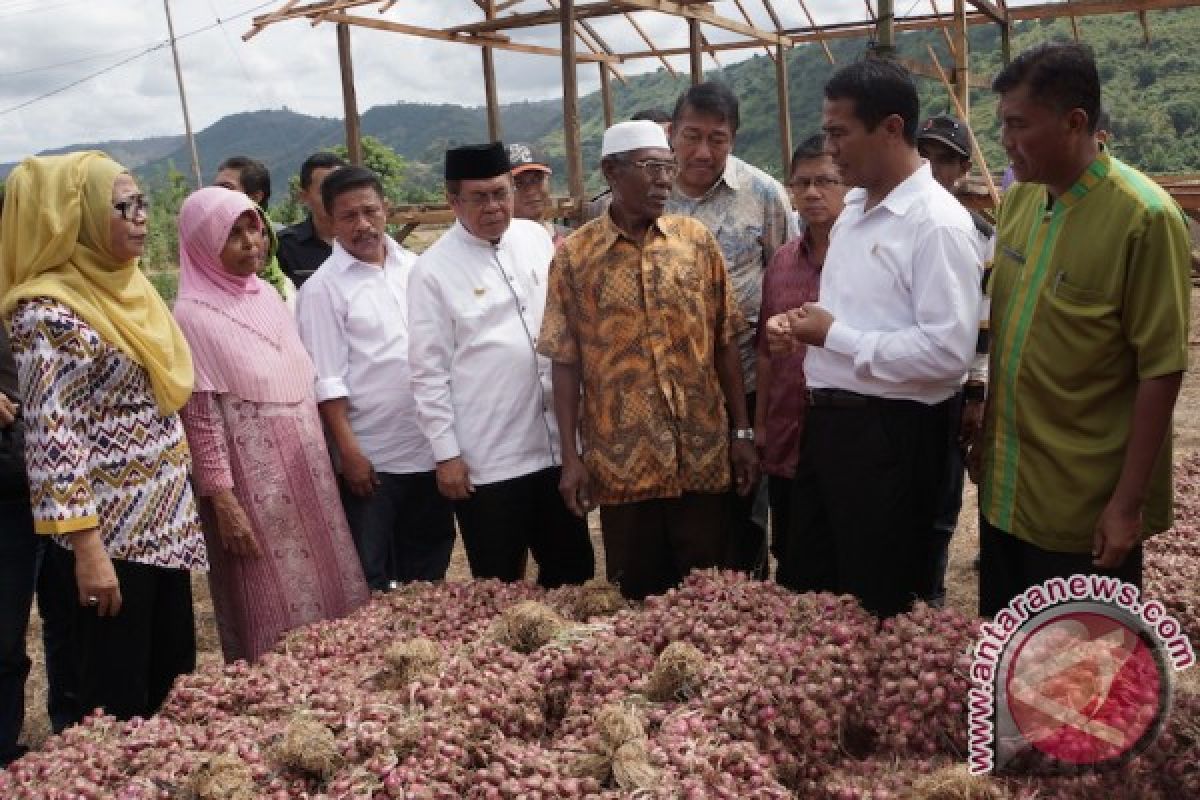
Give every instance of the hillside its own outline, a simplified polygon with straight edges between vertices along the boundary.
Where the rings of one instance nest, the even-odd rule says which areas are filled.
[[[1135,14],[1090,17],[1079,20],[1082,38],[1095,48],[1105,89],[1105,101],[1113,118],[1114,150],[1118,155],[1151,172],[1200,171],[1200,61],[1186,56],[1200,36],[1200,8],[1151,13],[1153,42],[1146,46]],[[243,153],[263,159],[273,172],[276,202],[282,200],[283,186],[310,152],[341,143],[343,131],[340,119],[308,117],[285,109],[234,114],[201,131],[197,136],[202,165],[208,178],[222,157]],[[457,143],[482,140],[486,135],[486,118],[482,107],[402,103],[371,108],[362,115],[363,133],[377,137],[415,165],[409,174],[417,182],[435,189],[445,147]],[[737,141],[738,154],[778,175],[779,161],[774,66],[763,54],[708,74],[729,83],[741,99],[742,126]],[[793,136],[796,142],[818,129],[822,85],[833,69],[818,46],[801,46],[788,53],[788,64]],[[548,153],[561,189],[565,178],[560,101],[555,99],[504,105],[500,116],[507,141],[534,141]],[[185,171],[190,160],[181,136],[86,145],[106,149],[155,183],[170,164]],[[648,106],[670,110],[687,81],[660,70],[613,85],[618,119]],[[596,168],[603,123],[600,96],[595,92],[580,99],[584,162],[592,189],[600,184]],[[973,91],[972,119],[991,167],[1002,165],[994,98],[988,90]],[[990,78],[1001,66],[997,28],[990,26],[971,29],[972,66],[977,76]],[[1069,21],[1024,22],[1013,29],[1014,53],[1042,41],[1070,36]],[[947,66],[945,41],[939,32],[908,33],[899,36],[900,55],[927,61],[926,44],[932,45]],[[937,81],[919,80],[924,109],[933,114],[948,108],[945,93]],[[865,40],[837,40],[831,46],[839,65],[856,59],[866,50]],[[12,165],[0,165],[1,177]]]

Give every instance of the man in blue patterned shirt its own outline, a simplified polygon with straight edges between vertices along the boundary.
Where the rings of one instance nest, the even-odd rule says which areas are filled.
[[[732,155],[739,122],[738,99],[723,83],[712,81],[690,87],[677,101],[671,124],[671,141],[680,169],[665,213],[694,217],[706,225],[719,242],[738,304],[750,327],[738,337],[748,408],[753,418],[755,403],[755,343],[763,275],[775,252],[797,232],[787,192],[776,179]],[[759,578],[766,578],[765,499],[754,494],[737,500],[739,513],[726,566],[747,571]]]

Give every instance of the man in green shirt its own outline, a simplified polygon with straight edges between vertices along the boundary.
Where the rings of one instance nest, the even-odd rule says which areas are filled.
[[[1106,153],[1094,135],[1101,102],[1099,81],[1091,49],[1077,43],[1052,43],[1033,48],[1015,59],[995,79],[1004,146],[1018,182],[1007,191],[998,213],[995,255],[988,283],[992,300],[989,391],[982,433],[974,454],[980,467],[981,552],[980,611],[992,616],[1032,584],[1076,573],[1105,573],[1140,586],[1143,539],[1171,525],[1171,417],[1187,362],[1189,299],[1189,242],[1186,221],[1175,202],[1152,180]]]

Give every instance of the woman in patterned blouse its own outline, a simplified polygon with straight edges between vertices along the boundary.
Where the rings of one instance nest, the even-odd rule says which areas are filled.
[[[100,707],[119,718],[153,714],[163,700],[176,676],[195,668],[195,643],[189,570],[207,569],[207,556],[188,478],[190,457],[178,411],[190,395],[193,369],[187,344],[161,298],[137,266],[146,236],[146,204],[131,174],[100,152],[27,159],[9,176],[0,239],[0,307],[7,316],[22,394],[22,411],[35,531],[54,537],[53,556],[74,573],[79,607],[75,623],[81,709]]]

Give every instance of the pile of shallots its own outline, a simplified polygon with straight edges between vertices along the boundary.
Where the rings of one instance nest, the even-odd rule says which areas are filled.
[[[848,597],[794,593],[732,573],[694,572],[681,587],[633,607],[604,583],[554,590],[489,581],[411,585],[380,597],[349,618],[294,631],[261,662],[208,669],[180,678],[158,716],[122,722],[95,714],[0,773],[0,797],[207,800],[386,798],[811,798],[815,800],[1003,800],[1007,798],[1200,798],[1200,696],[1177,692],[1166,730],[1152,747],[1122,768],[1104,773],[1015,778],[970,776],[965,771],[969,669],[979,622],[956,611],[920,607],[880,624]],[[1177,529],[1147,547],[1147,593],[1164,601],[1197,637],[1200,583],[1200,539],[1197,494],[1200,459],[1181,464]]]

